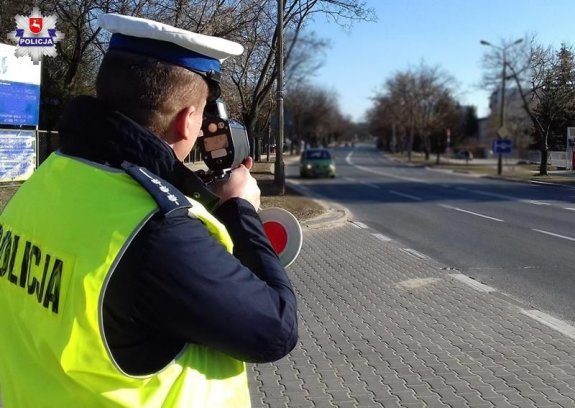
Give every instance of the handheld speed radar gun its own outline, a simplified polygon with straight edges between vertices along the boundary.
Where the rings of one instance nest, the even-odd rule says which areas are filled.
[[[247,131],[242,124],[228,117],[225,105],[220,99],[207,104],[202,125],[202,136],[197,139],[202,159],[210,171],[199,170],[198,175],[208,184],[218,180],[225,179],[233,169],[240,165],[249,155],[250,149]],[[300,224],[290,212],[280,208],[267,208],[259,210],[259,215],[263,223],[264,230],[283,266],[288,267],[298,256],[302,245],[302,233]]]
[[[247,133],[244,126],[238,122],[228,118],[225,104],[220,100],[207,103],[202,126],[203,137],[198,138],[198,143],[203,160],[210,171],[201,173],[200,176],[208,183],[224,178],[232,169],[240,165],[249,154],[250,147]]]

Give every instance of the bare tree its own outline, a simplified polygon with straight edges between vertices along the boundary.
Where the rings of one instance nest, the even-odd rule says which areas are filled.
[[[402,129],[402,134],[403,148],[407,149],[408,155],[408,160],[411,160],[414,143],[414,139],[417,119],[417,99],[415,95],[415,78],[408,72],[398,72],[395,76],[387,80],[385,87],[390,100],[394,108],[395,117],[399,120],[398,126]]]
[[[422,135],[426,160],[429,160],[431,149],[431,143],[430,136],[437,127],[445,123],[455,104],[452,94],[452,84],[454,80],[451,76],[444,72],[438,67],[431,67],[422,62],[419,67],[412,71],[415,82],[414,96],[415,116],[416,129]]]
[[[15,30],[16,26],[15,15],[28,15],[36,4],[33,0],[24,0],[20,1],[12,0],[0,0],[0,9],[2,12],[0,15],[0,42],[8,44],[12,42],[8,39],[7,34]]]
[[[276,8],[277,0],[268,0],[261,3],[261,13],[258,19],[253,19],[250,28],[252,35],[246,36],[244,43],[246,50],[242,57],[233,61],[233,67],[232,80],[242,107],[242,117],[250,134],[257,136],[258,132],[258,121],[261,121],[260,111],[267,106],[270,93],[273,89],[277,76],[275,62],[277,39]],[[354,0],[289,0],[284,2],[284,28],[287,34],[286,39],[285,65],[289,66],[291,59],[297,56],[296,47],[302,38],[303,30],[310,21],[312,16],[320,13],[339,23],[351,24],[356,21],[369,20],[374,20],[373,10],[366,8],[364,1]]]
[[[301,84],[307,82],[309,83],[311,78],[314,77],[323,64],[326,49],[330,46],[329,40],[319,37],[313,32],[305,32],[300,35],[299,40],[293,48],[290,57],[285,67],[285,74],[286,90],[288,93],[290,88],[299,86]],[[289,38],[287,42],[291,42]]]
[[[386,147],[393,152],[399,151],[402,154],[407,147],[407,133],[406,128],[402,124],[408,123],[407,113],[399,103],[390,95],[382,94],[373,98],[374,104],[369,110],[367,114],[367,119],[370,132],[380,139],[379,146],[382,148]]]
[[[506,59],[507,66],[516,85],[521,98],[523,108],[531,122],[535,139],[539,146],[541,157],[539,175],[547,175],[549,146],[549,138],[554,132],[563,133],[567,122],[575,117],[575,60],[572,48],[563,44],[558,52],[549,47],[544,47],[536,43],[533,37],[529,42],[529,47],[524,47],[512,58]]]
[[[66,35],[65,41],[58,43],[58,57],[46,64],[48,80],[44,84],[50,82],[54,96],[64,100],[75,94],[92,91],[89,86],[99,59],[107,47],[109,36],[99,31],[95,21],[99,13],[112,12],[150,18],[179,27],[210,35],[219,36],[242,43],[246,50],[241,57],[228,60],[223,65],[228,74],[223,85],[231,110],[237,112],[251,135],[258,135],[268,119],[269,98],[277,76],[275,61],[277,38],[277,0],[43,0],[39,0],[38,5],[46,13],[56,13],[58,19],[57,28]],[[288,0],[284,2],[285,12],[284,26],[286,33],[285,67],[289,67],[293,57],[293,79],[298,78],[295,72],[312,72],[314,64],[304,64],[305,49],[311,50],[323,47],[326,42],[303,35],[304,29],[313,15],[321,14],[343,25],[352,25],[355,21],[375,20],[373,9],[366,8],[364,0]],[[26,8],[7,0],[0,0],[7,3],[5,10],[24,12]],[[297,44],[308,45],[298,49]],[[1,24],[9,24],[3,18]]]
[[[342,118],[337,103],[337,97],[334,93],[308,84],[304,84],[298,87],[293,87],[286,97],[285,104],[286,110],[289,111],[291,119],[293,123],[293,131],[299,141],[303,141],[306,145],[317,146],[322,145],[327,146],[329,142],[337,138],[341,131],[341,122]]]
[[[422,62],[418,67],[399,72],[386,81],[383,92],[375,97],[377,111],[385,110],[390,112],[386,120],[391,120],[393,130],[400,130],[402,141],[401,145],[407,149],[410,161],[416,135],[420,138],[428,160],[431,149],[431,142],[430,137],[438,127],[446,128],[445,124],[451,112],[451,107],[455,105],[452,88],[453,78],[436,67],[430,67]],[[377,105],[382,105],[378,109]]]
[[[92,68],[97,61],[97,55],[91,47],[100,30],[95,23],[96,16],[95,12],[100,8],[95,0],[45,0],[40,3],[40,7],[47,13],[53,13],[58,17],[59,31],[65,34],[64,40],[57,43],[56,47],[59,58],[48,62],[49,65],[46,74],[52,82],[59,82],[65,97],[68,98],[72,95],[86,91],[86,81],[93,72]]]

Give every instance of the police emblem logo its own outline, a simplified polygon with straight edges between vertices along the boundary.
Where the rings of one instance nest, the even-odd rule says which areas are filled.
[[[17,57],[29,56],[36,66],[41,60],[42,56],[56,56],[55,43],[64,38],[63,34],[57,32],[56,27],[56,15],[43,16],[38,8],[34,7],[30,16],[25,16],[19,15],[15,16],[16,26],[16,30],[8,34],[8,38],[15,42],[17,45],[15,53]]]

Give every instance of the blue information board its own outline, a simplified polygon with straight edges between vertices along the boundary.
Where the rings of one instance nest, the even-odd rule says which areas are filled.
[[[509,139],[495,139],[494,141],[493,139],[492,149],[494,153],[509,154],[512,152],[512,141]]]
[[[34,84],[6,81],[0,80],[0,125],[13,125],[38,126],[39,114],[40,86]]]
[[[36,144],[36,132],[32,130],[0,130],[0,182],[15,181],[20,181],[28,179],[35,170],[37,153]]]

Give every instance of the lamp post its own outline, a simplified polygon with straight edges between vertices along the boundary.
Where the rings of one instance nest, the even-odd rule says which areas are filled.
[[[500,107],[500,130],[504,129],[505,117],[505,97],[506,75],[506,65],[507,67],[506,53],[509,48],[522,42],[524,39],[518,39],[512,43],[505,45],[501,47],[494,45],[484,40],[480,40],[480,44],[494,48],[501,52],[502,68],[501,88]],[[500,151],[498,154],[498,159],[497,174],[500,175],[502,174],[502,154]],[[498,130],[497,136],[498,140],[502,138]]]
[[[274,165],[274,183],[278,188],[278,195],[284,195],[285,191],[285,165],[283,161],[284,122],[283,89],[283,72],[284,66],[283,62],[284,54],[284,32],[283,28],[284,20],[284,4],[283,0],[277,0],[277,28],[278,32],[277,37],[276,62],[277,72],[277,107],[278,125],[276,143],[276,159]]]

